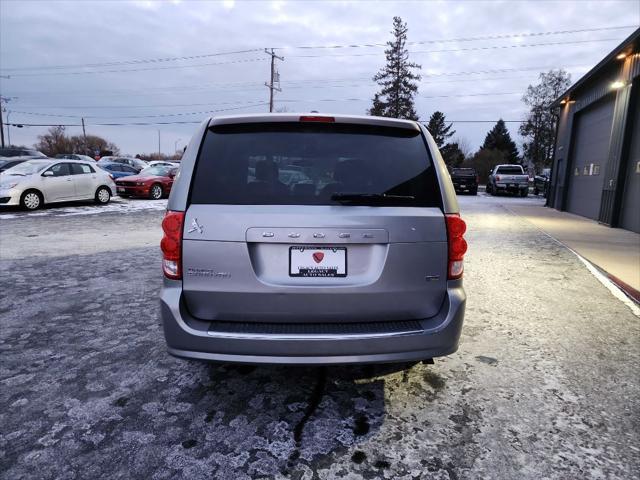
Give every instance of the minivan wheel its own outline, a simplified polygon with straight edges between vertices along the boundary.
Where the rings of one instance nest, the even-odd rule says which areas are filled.
[[[37,191],[33,190],[30,190],[23,193],[21,197],[20,203],[23,208],[29,210],[36,210],[42,206],[44,202],[41,194]]]
[[[109,189],[104,186],[102,186],[97,189],[95,196],[95,199],[96,203],[103,204],[105,204],[109,203],[111,197],[111,193]]]
[[[162,198],[163,191],[162,193],[162,188],[159,184],[155,184],[151,186],[149,195],[151,199],[157,200],[161,198]]]

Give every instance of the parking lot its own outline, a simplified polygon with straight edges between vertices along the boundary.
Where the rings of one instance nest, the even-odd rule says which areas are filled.
[[[34,213],[15,211],[0,213],[0,356],[0,476],[5,479],[172,478],[425,479],[555,478],[638,478],[640,474],[640,348],[640,319],[599,281],[574,254],[509,209],[512,204],[542,204],[539,198],[460,196],[462,214],[468,224],[465,285],[469,299],[460,350],[429,365],[308,368],[235,366],[203,363],[172,358],[166,353],[156,298],[162,281],[159,248],[164,201],[115,201],[111,205],[52,208]]]

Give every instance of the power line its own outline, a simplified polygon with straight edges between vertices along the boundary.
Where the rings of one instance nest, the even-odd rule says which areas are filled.
[[[246,108],[268,105],[266,102],[239,102],[245,104],[239,105],[236,102],[234,107],[220,109],[191,112],[168,113],[144,115],[121,115],[99,116],[75,115],[18,111],[12,109],[12,113],[17,113],[25,115],[39,116],[61,118],[75,118],[82,117],[87,119],[114,118],[157,118],[175,116],[196,115],[224,111],[236,110]],[[442,95],[420,96],[420,98],[430,99],[441,98],[473,97],[494,96],[519,95],[523,92],[482,92],[480,93],[458,94]],[[326,98],[324,99],[283,99],[278,101],[285,103],[312,103],[339,102],[370,101],[370,99],[360,98],[353,98],[331,99]],[[172,106],[193,106],[216,105],[214,104],[187,104],[185,105],[167,105],[167,107]]]
[[[190,60],[220,56],[258,52],[263,49],[257,48],[227,52],[223,52],[195,55],[146,59],[139,59],[97,63],[93,63],[65,65],[22,67],[2,68],[0,70],[4,72],[11,71],[38,70],[77,68],[87,68],[106,67],[122,65],[129,65],[166,62],[185,60]]]
[[[459,48],[454,49],[432,50],[424,50],[408,51],[408,53],[413,54],[438,53],[447,53],[469,51],[475,51],[499,49],[520,48],[550,46],[581,44],[590,43],[610,41],[619,41],[619,39],[611,38],[605,39],[594,39],[578,41],[573,41],[553,42],[533,44],[518,44],[494,46]],[[379,55],[378,51],[371,53],[362,53],[358,54],[354,53],[330,55],[291,55],[288,57],[305,58],[320,58],[343,57],[352,57],[375,56]]]
[[[227,82],[223,83],[210,83],[194,85],[173,86],[165,87],[152,87],[144,91],[136,90],[100,91],[91,93],[74,91],[62,92],[49,91],[15,92],[16,97],[25,97],[42,95],[46,95],[47,97],[72,95],[76,97],[81,96],[99,97],[102,96],[155,95],[157,93],[149,93],[148,90],[157,90],[161,91],[170,90],[179,90],[183,89],[188,91],[176,93],[190,93],[195,89],[201,88],[223,86],[227,87],[244,86],[262,86],[263,84],[259,82]],[[488,69],[484,70],[451,72],[429,73],[421,74],[422,78],[476,75],[500,73],[520,72],[540,70],[580,68],[586,67],[582,65],[547,66],[535,66],[515,68]],[[350,77],[352,78],[332,79],[294,79],[282,83],[289,88],[293,88],[296,84],[311,83],[321,83],[323,86],[329,83],[333,83],[363,81],[371,81],[371,77]],[[421,84],[428,84],[432,82],[418,82]],[[252,89],[251,91],[257,91],[262,89]],[[236,90],[237,91],[248,91],[250,90]]]
[[[265,102],[258,103],[248,104],[240,106],[220,109],[209,110],[194,112],[186,112],[166,114],[144,115],[118,116],[95,116],[73,115],[53,114],[33,112],[16,111],[12,111],[12,113],[19,113],[25,115],[40,116],[62,118],[77,118],[81,117],[86,118],[156,118],[176,116],[197,115],[227,111],[237,110],[241,109],[269,105]]]
[[[121,73],[147,71],[158,70],[164,70],[182,68],[197,68],[202,67],[224,65],[265,61],[268,59],[262,58],[254,58],[250,59],[246,59],[223,62],[208,63],[192,65],[179,65],[160,67],[153,67],[133,69],[121,69],[109,70],[91,71],[69,72],[55,72],[51,73],[47,72],[31,73],[21,73],[10,75],[10,78],[17,77],[61,76],[66,75],[102,74],[105,73]]]
[[[483,36],[454,38],[448,39],[426,40],[406,42],[406,45],[417,45],[443,43],[476,41],[483,40],[496,40],[512,38],[525,37],[547,36],[601,31],[637,28],[637,25],[627,25],[623,26],[618,26],[578,29],[540,32],[518,33]],[[293,46],[277,47],[274,49],[331,49],[354,48],[386,47],[388,43],[370,43],[368,44],[353,44],[333,45],[311,46]]]

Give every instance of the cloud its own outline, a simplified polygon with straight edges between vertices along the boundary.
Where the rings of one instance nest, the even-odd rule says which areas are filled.
[[[0,68],[33,67],[38,70],[11,71],[12,79],[0,78],[0,93],[17,98],[9,104],[12,123],[64,123],[78,125],[84,116],[89,132],[106,136],[131,153],[157,150],[157,129],[162,131],[163,150],[170,153],[177,138],[188,139],[198,123],[139,126],[106,126],[98,124],[190,121],[197,122],[211,113],[194,113],[263,103],[269,98],[264,83],[269,77],[269,62],[264,47],[279,47],[286,61],[278,63],[283,93],[276,93],[276,106],[286,106],[290,111],[302,109],[363,114],[377,88],[370,79],[384,63],[383,47],[308,49],[293,48],[302,46],[379,44],[389,41],[392,17],[399,14],[409,25],[409,41],[458,40],[410,45],[411,59],[422,65],[423,78],[416,104],[419,114],[426,118],[435,110],[442,110],[450,120],[520,119],[526,112],[519,95],[465,96],[474,94],[523,92],[544,68],[565,67],[578,79],[623,39],[632,29],[466,41],[461,39],[513,33],[531,33],[638,24],[640,12],[628,9],[630,2],[610,2],[604,10],[598,1],[552,2],[273,2],[74,2],[33,1],[2,3],[0,21]],[[457,136],[466,138],[474,148],[481,143],[490,124],[456,124]],[[31,145],[46,127],[12,128],[12,141]],[[45,70],[41,67],[91,64],[116,61],[115,66]],[[251,52],[169,61],[160,59],[245,50]],[[520,45],[607,39],[603,41],[562,45],[511,47]],[[465,73],[540,66],[530,70],[487,73]],[[264,105],[228,111],[234,113],[266,110]],[[322,102],[327,99],[362,99],[339,102]],[[73,75],[45,75],[45,73],[77,72]],[[80,133],[79,126],[70,126],[70,133]],[[19,73],[38,74],[20,78]],[[81,73],[99,70],[103,73]]]

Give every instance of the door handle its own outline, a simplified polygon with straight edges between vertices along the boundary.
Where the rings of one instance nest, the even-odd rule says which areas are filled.
[[[65,181],[69,182],[72,181],[72,178],[69,178]]]

